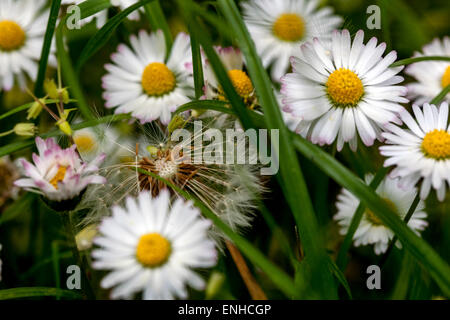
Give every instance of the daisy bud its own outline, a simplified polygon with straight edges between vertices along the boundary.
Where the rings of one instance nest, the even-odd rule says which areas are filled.
[[[34,119],[35,119],[38,117],[42,110],[45,103],[45,99],[39,99],[39,101],[34,102],[31,107],[27,110],[28,115],[27,116],[27,120]]]
[[[13,129],[15,134],[21,136],[34,136],[37,131],[37,127],[32,123],[19,123],[15,125],[14,129]]]
[[[83,229],[76,235],[75,240],[79,251],[90,249],[92,246],[94,237],[97,236],[98,232],[97,225],[89,225]]]
[[[57,86],[54,81],[53,79],[46,79],[44,83],[44,89],[48,96],[52,99],[59,99],[59,94]]]
[[[69,136],[72,136],[73,131],[72,130],[70,124],[69,125],[68,121],[61,119],[61,120],[57,122],[57,124],[60,130],[65,134]]]
[[[212,299],[218,294],[221,289],[223,285],[225,280],[225,276],[223,273],[217,272],[213,272],[208,282],[206,290],[206,299]]]
[[[170,134],[171,133],[173,132],[177,129],[179,129],[183,128],[186,122],[186,120],[182,117],[180,115],[176,115],[171,121],[168,126],[168,130]]]

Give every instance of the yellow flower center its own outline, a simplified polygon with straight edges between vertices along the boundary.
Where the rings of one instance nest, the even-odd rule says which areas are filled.
[[[49,181],[54,187],[57,191],[58,187],[58,182],[59,182],[63,181],[66,173],[67,167],[65,166],[60,166],[57,172],[53,178]]]
[[[92,136],[84,134],[79,134],[74,137],[74,141],[80,153],[89,153],[93,152],[97,150],[97,144],[95,140],[94,140]]]
[[[26,35],[23,29],[15,22],[7,20],[2,20],[4,21],[0,21],[0,49],[6,51],[10,51],[15,50],[19,48],[23,45],[25,41]]]
[[[161,96],[166,94],[170,92],[175,88],[176,84],[176,78],[172,71],[164,64],[155,62],[156,63],[150,63],[145,69],[142,76],[142,86],[146,93],[150,96]]]
[[[379,226],[383,225],[383,222],[376,216],[374,212],[367,208],[365,212],[365,216],[368,221],[373,225],[375,226]],[[390,200],[388,199],[383,199],[387,205],[392,211],[397,212],[397,208],[395,204]]]
[[[422,149],[426,156],[439,160],[450,159],[450,135],[447,131],[436,129],[427,133],[424,138],[422,142]]]
[[[157,233],[152,233],[141,236],[141,237],[137,246],[136,255],[138,261],[143,265],[150,268],[157,267],[165,263],[168,259],[171,253],[171,246],[168,240]]]
[[[304,22],[302,18],[296,14],[286,13],[279,16],[275,22],[273,26],[273,32],[275,36],[284,41],[294,42],[300,40],[304,36],[305,30],[305,26]]]
[[[347,69],[341,68],[332,73],[328,78],[326,85],[326,89],[329,96],[332,101],[336,104],[341,107],[355,106],[360,100],[364,93],[364,88],[362,82],[355,73]]]
[[[253,93],[254,89],[254,88],[250,79],[244,71],[235,69],[230,71],[229,70],[228,75],[237,93],[243,98],[247,98]]]
[[[441,84],[443,88],[447,87],[450,83],[450,64],[446,69],[443,75],[441,80]]]

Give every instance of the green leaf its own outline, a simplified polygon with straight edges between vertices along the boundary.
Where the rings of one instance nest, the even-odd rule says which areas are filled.
[[[49,297],[49,296],[53,297],[58,296],[62,298],[77,300],[82,298],[81,294],[77,293],[76,291],[64,290],[55,288],[39,287],[22,287],[20,288],[14,288],[10,289],[0,290],[0,300],[6,300],[27,298],[38,297]]]
[[[35,96],[39,97],[43,96],[43,85],[47,69],[49,55],[51,50],[51,46],[53,38],[61,4],[61,0],[53,0],[51,5],[48,23],[47,26],[44,38],[43,46],[41,52],[39,63],[38,73],[35,85]]]
[[[156,0],[141,0],[141,1],[127,8],[119,13],[108,21],[88,42],[79,56],[76,68],[78,74],[81,70],[81,67],[105,44],[107,43],[110,38],[114,33],[115,30],[126,17],[130,14],[144,5]]]
[[[205,217],[209,219],[241,250],[244,255],[264,272],[288,297],[297,297],[297,292],[294,287],[292,279],[281,269],[265,257],[262,253],[243,237],[237,234],[202,202],[170,182],[153,173],[137,167],[138,172],[148,175],[164,183],[186,199],[194,201],[195,206],[199,208]]]
[[[22,214],[29,211],[32,201],[36,198],[36,194],[29,192],[27,192],[5,209],[3,213],[0,216],[0,225],[4,223],[14,219],[21,214]]]
[[[145,5],[144,7],[152,29],[154,31],[158,30],[162,30],[165,39],[167,56],[168,57],[170,53],[173,41],[172,35],[168,24],[158,0],[152,2]]]
[[[256,51],[254,44],[246,28],[238,9],[233,0],[219,0],[218,4],[235,36],[246,59],[246,64],[257,93],[259,102],[263,108],[266,122],[268,129],[279,129],[280,144],[279,149],[274,152],[279,155],[281,181],[283,181],[283,190],[296,222],[304,249],[305,255],[309,257],[311,268],[314,272],[309,278],[313,281],[321,293],[323,298],[337,298],[337,293],[332,276],[326,262],[327,256],[324,248],[324,244],[313,208],[295,150],[289,138],[288,130],[284,123],[274,92],[271,82]]]
[[[421,238],[415,234],[383,200],[368,186],[360,179],[336,160],[308,141],[292,132],[291,134],[294,144],[298,151],[314,163],[338,183],[352,193],[380,219],[389,228],[395,233],[404,246],[429,272],[446,296],[450,296],[450,268],[446,262]]]

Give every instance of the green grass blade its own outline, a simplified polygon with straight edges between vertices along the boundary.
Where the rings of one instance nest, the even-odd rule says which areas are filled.
[[[126,17],[130,14],[144,5],[156,0],[143,0],[127,8],[109,20],[88,42],[81,53],[77,62],[76,69],[77,73],[79,73],[82,67],[99,49],[105,45],[113,34],[115,30]]]
[[[195,34],[191,32],[191,46],[193,65],[194,86],[195,88],[195,96],[197,100],[203,96],[204,78],[201,52],[200,45],[197,38]]]
[[[43,85],[47,69],[48,61],[54,34],[61,4],[61,0],[53,0],[51,4],[49,18],[46,31],[45,33],[43,45],[40,58],[37,78],[35,84],[35,95],[38,97],[42,97],[44,94],[43,89]]]
[[[418,57],[410,58],[399,60],[390,65],[390,67],[396,67],[410,64],[425,61],[450,61],[450,57],[442,56],[421,56],[423,57]]]
[[[450,268],[446,262],[421,238],[415,234],[381,198],[368,186],[365,183],[337,161],[319,148],[303,138],[293,133],[292,132],[293,142],[298,151],[308,158],[338,183],[352,193],[379,218],[388,227],[394,232],[407,250],[426,268],[445,294],[450,297]]]
[[[19,288],[14,288],[10,289],[0,290],[0,300],[6,300],[27,298],[38,297],[54,297],[58,296],[62,298],[77,300],[78,299],[82,299],[81,295],[75,291],[58,289],[57,288],[37,287],[21,287]]]
[[[280,143],[279,150],[275,150],[279,154],[280,170],[280,175],[284,185],[284,192],[293,214],[299,231],[305,254],[313,267],[315,279],[303,279],[307,281],[315,281],[323,298],[336,298],[337,294],[332,275],[325,262],[326,254],[323,245],[323,240],[319,231],[318,223],[314,213],[313,208],[295,150],[289,138],[288,130],[284,123],[274,92],[271,82],[258,56],[252,40],[247,30],[234,1],[228,0],[219,0],[218,4],[228,23],[234,32],[240,47],[246,59],[246,63],[257,93],[260,104],[263,108],[268,129],[279,129]]]
[[[112,6],[110,0],[86,0],[78,5],[80,9],[81,13],[81,19],[84,19],[93,15],[99,12],[107,9],[111,7]]]
[[[172,45],[173,41],[172,35],[168,24],[158,0],[152,2],[145,5],[144,8],[150,23],[151,27],[153,31],[162,30],[165,40],[167,51],[167,57],[171,50]]]

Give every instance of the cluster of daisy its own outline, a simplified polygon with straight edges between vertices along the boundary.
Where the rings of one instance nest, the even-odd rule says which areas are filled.
[[[55,208],[66,207],[74,200],[91,209],[83,223],[87,228],[79,236],[79,248],[86,249],[95,244],[93,268],[111,270],[101,281],[102,288],[111,289],[111,298],[132,298],[141,291],[144,299],[187,298],[186,284],[197,290],[204,289],[204,280],[191,269],[214,267],[217,260],[218,233],[191,203],[181,199],[176,191],[156,177],[162,178],[200,200],[236,231],[251,225],[253,206],[264,189],[256,171],[246,166],[178,163],[173,155],[183,156],[169,140],[172,126],[189,128],[191,117],[199,118],[223,129],[236,124],[218,112],[190,113],[174,118],[173,113],[181,106],[195,99],[190,36],[184,33],[178,33],[169,51],[162,31],[149,32],[142,30],[117,48],[106,65],[102,83],[105,107],[117,114],[130,114],[136,127],[140,126],[139,138],[124,139],[117,131],[106,126],[72,131],[67,121],[68,110],[60,110],[59,126],[70,138],[71,146],[64,150],[54,138],[36,138],[37,154],[32,155],[33,163],[24,159],[20,160],[25,178],[16,180],[15,185],[40,194]],[[446,197],[446,183],[450,184],[450,130],[447,101],[437,106],[428,103],[450,83],[450,64],[436,61],[413,64],[404,72],[418,79],[417,83],[403,86],[402,67],[391,67],[397,58],[395,50],[385,54],[386,45],[373,38],[365,43],[363,31],[358,31],[352,39],[349,30],[335,31],[343,22],[329,7],[319,8],[319,0],[249,0],[242,3],[244,19],[264,66],[270,71],[275,87],[282,86],[277,94],[287,125],[297,133],[321,146],[335,144],[339,152],[347,145],[356,152],[359,138],[365,146],[371,146],[378,140],[386,144],[379,149],[387,159],[384,166],[395,166],[389,177],[384,179],[376,192],[401,218],[405,217],[418,192],[425,201],[432,186],[441,202]],[[0,7],[0,87],[7,91],[17,82],[23,88],[28,78],[35,79],[48,15],[44,0],[1,0]],[[244,57],[238,49],[215,47],[236,91],[248,108],[259,112],[257,95],[251,79],[246,72]],[[373,212],[366,208],[363,219],[354,236],[355,246],[373,244],[376,255],[385,252],[394,235]],[[345,188],[338,197],[336,219],[346,233],[360,201]],[[205,78],[203,99],[226,101],[227,97],[206,57],[203,62]],[[424,201],[420,201],[407,225],[418,233],[427,226]],[[450,55],[450,40],[446,38],[426,46],[422,55]],[[108,11],[104,10],[84,21],[89,24],[96,17],[98,28],[106,23]],[[138,1],[111,1],[111,5],[124,9]],[[402,106],[414,98],[418,104],[413,106],[414,117]],[[149,141],[149,132],[158,132],[158,141]],[[83,1],[62,0],[63,5],[77,4]],[[46,107],[37,97],[35,108]],[[50,65],[56,65],[54,56],[50,54]],[[138,20],[139,11],[129,17]],[[56,88],[61,99],[63,88]],[[365,182],[370,183],[372,176],[368,175]]]

